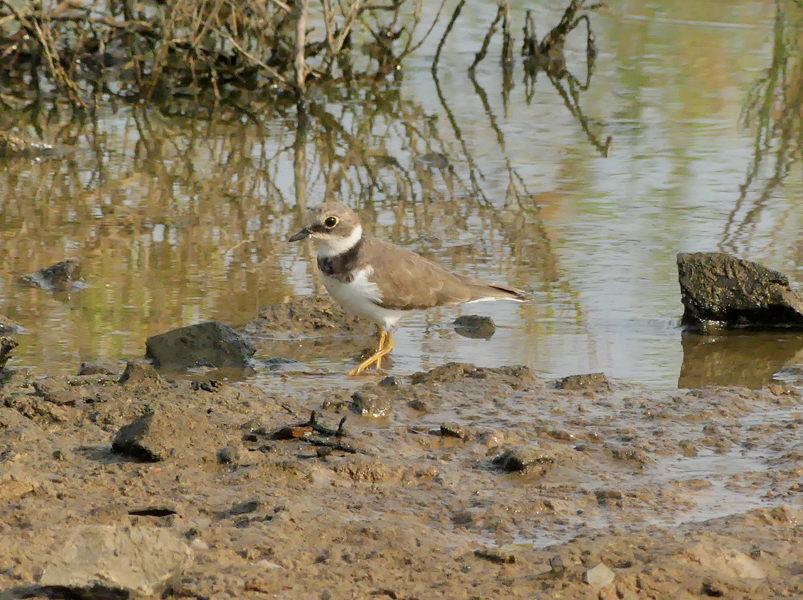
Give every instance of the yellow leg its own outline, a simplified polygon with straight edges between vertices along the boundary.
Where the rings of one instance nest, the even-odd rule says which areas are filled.
[[[392,332],[386,332],[382,326],[378,327],[379,335],[379,343],[376,353],[361,363],[347,374],[349,376],[355,376],[359,375],[368,367],[375,363],[379,369],[380,367],[382,358],[388,354],[394,347]]]

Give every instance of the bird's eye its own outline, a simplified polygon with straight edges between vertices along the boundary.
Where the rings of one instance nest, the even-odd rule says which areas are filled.
[[[333,216],[329,216],[331,217],[326,218],[324,222],[324,225],[328,228],[333,228],[337,225],[338,221],[338,218]]]

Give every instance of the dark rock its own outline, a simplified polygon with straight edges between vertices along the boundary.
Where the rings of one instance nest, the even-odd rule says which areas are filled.
[[[513,564],[517,562],[517,558],[514,554],[504,551],[499,548],[482,548],[475,550],[474,554],[479,558],[498,564]]]
[[[204,391],[208,392],[213,393],[219,390],[222,386],[221,382],[217,380],[212,379],[204,381],[192,381],[191,385],[193,390],[198,391]]]
[[[68,593],[72,597],[94,600],[141,598],[158,598],[177,585],[183,574],[192,564],[193,556],[191,549],[166,528],[117,526],[82,526],[74,533],[56,559],[45,570],[39,583],[53,593]]]
[[[457,423],[443,423],[440,427],[440,434],[444,437],[452,437],[465,440],[469,438],[471,434],[467,428]]]
[[[495,325],[492,319],[488,316],[468,315],[464,315],[457,318],[453,323],[456,332],[461,336],[474,339],[484,339],[489,340],[495,334]]]
[[[591,373],[593,374],[571,375],[561,379],[556,382],[556,388],[569,391],[586,390],[611,390],[611,385],[604,373]]]
[[[523,470],[532,465],[538,463],[550,463],[554,461],[534,448],[521,447],[506,450],[502,453],[493,459],[493,464],[498,467],[508,472],[519,471]]]
[[[363,416],[374,418],[383,418],[388,416],[392,411],[392,403],[387,397],[364,390],[355,392],[352,396],[352,400],[351,407],[354,412]]]
[[[10,352],[18,346],[18,342],[10,338],[4,337],[0,337],[0,371],[2,371],[10,357]]]
[[[81,366],[78,373],[79,376],[96,375],[116,375],[119,371],[115,365],[105,362],[82,362]]]
[[[221,464],[233,464],[239,462],[242,458],[242,452],[239,447],[231,446],[227,446],[217,451],[216,455],[217,461]]]
[[[121,385],[135,385],[139,386],[146,385],[156,385],[160,386],[164,384],[164,380],[147,361],[138,360],[128,361],[125,369],[118,382]]]
[[[259,496],[255,496],[245,501],[237,504],[236,504],[227,512],[231,515],[238,515],[251,513],[261,508],[264,504],[263,499]]]
[[[20,329],[19,325],[4,315],[0,314],[0,334],[8,334],[17,333]]]
[[[803,327],[803,296],[790,288],[788,278],[783,274],[753,262],[739,259],[724,253],[702,253],[686,254],[682,253],[677,255],[677,261],[682,302],[685,308],[681,323],[690,326],[704,326],[711,323],[731,327],[755,326],[760,327],[789,326]]]
[[[36,272],[29,275],[24,275],[19,278],[20,283],[33,287],[39,287],[46,290],[56,292],[75,291],[87,287],[85,283],[80,279],[80,264],[77,260],[68,259]]]
[[[116,435],[112,445],[112,451],[119,454],[123,454],[144,462],[155,462],[162,461],[175,454],[181,435],[177,432],[182,432],[181,419],[159,413],[149,412],[129,424],[122,427]]]
[[[146,342],[146,357],[154,360],[156,367],[165,367],[184,368],[202,366],[209,366],[217,368],[246,368],[250,357],[255,353],[255,347],[247,338],[230,327],[214,321],[181,328],[148,338]]]
[[[389,388],[394,389],[399,387],[401,383],[400,379],[394,376],[387,376],[380,380],[378,385],[384,388]]]

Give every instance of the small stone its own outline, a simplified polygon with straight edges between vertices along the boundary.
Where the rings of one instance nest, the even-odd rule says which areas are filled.
[[[144,462],[155,462],[162,461],[173,455],[176,450],[176,444],[181,442],[176,435],[176,429],[181,430],[181,425],[162,413],[149,412],[131,423],[120,428],[113,441],[112,448],[113,453],[124,454]]]
[[[495,334],[495,325],[492,319],[488,316],[470,315],[462,315],[456,319],[453,323],[456,332],[461,336],[473,339],[482,339],[489,340]]]
[[[114,364],[103,362],[82,362],[81,366],[78,373],[79,376],[96,375],[115,375],[119,373],[119,371]]]
[[[11,351],[15,349],[18,345],[17,341],[13,339],[5,337],[0,337],[0,371],[2,371],[10,357]]]
[[[264,505],[264,502],[260,496],[255,496],[247,500],[234,505],[226,512],[227,516],[231,516],[248,514],[256,511]]]
[[[460,439],[467,439],[471,436],[469,430],[465,427],[456,423],[443,423],[440,427],[440,434],[444,437],[452,437]]]
[[[19,332],[20,328],[18,324],[13,321],[9,318],[1,314],[0,315],[0,334],[10,334]]]
[[[602,390],[606,391],[611,389],[611,385],[604,373],[590,373],[592,374],[574,375],[570,375],[559,380],[555,383],[557,388],[569,391],[586,390]]]
[[[180,582],[182,576],[192,563],[193,557],[192,550],[171,532],[164,528],[120,526],[83,526],[76,530],[56,559],[46,568],[39,584],[53,592],[67,592],[83,599],[98,600],[112,598],[144,598],[161,597]]]
[[[29,275],[24,275],[19,278],[20,283],[33,287],[39,287],[46,290],[55,292],[76,291],[88,286],[80,278],[80,264],[77,260],[68,259],[36,272]]]
[[[615,573],[603,563],[599,563],[594,567],[587,570],[584,574],[584,582],[597,591],[609,585],[615,578]]]
[[[394,389],[399,387],[401,385],[401,381],[397,377],[393,376],[386,376],[380,381],[378,385],[384,388],[390,388]]]
[[[504,436],[501,431],[493,430],[482,432],[478,437],[478,442],[484,447],[488,449],[498,447],[504,443]]]
[[[231,464],[239,462],[242,457],[242,453],[239,447],[227,446],[216,452],[216,457],[219,464]]]
[[[364,391],[357,391],[352,396],[352,402],[351,406],[354,412],[370,418],[386,418],[392,411],[392,405],[390,400],[380,395]]]
[[[475,556],[499,564],[511,564],[516,563],[517,559],[515,555],[497,548],[481,548],[476,550],[475,551]]]
[[[126,368],[119,380],[119,385],[151,385],[155,384],[160,386],[164,384],[164,380],[147,361],[141,360],[127,361]]]
[[[519,471],[523,470],[536,463],[552,462],[552,459],[545,456],[534,448],[516,448],[507,450],[493,459],[493,464],[508,472]]]

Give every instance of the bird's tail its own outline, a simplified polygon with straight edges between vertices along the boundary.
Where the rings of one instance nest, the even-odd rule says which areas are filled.
[[[532,299],[532,295],[528,291],[501,284],[493,284],[475,280],[471,280],[468,284],[471,291],[471,298],[468,302],[494,301],[497,300],[510,300],[520,302],[526,302]]]

